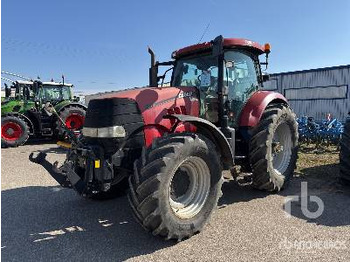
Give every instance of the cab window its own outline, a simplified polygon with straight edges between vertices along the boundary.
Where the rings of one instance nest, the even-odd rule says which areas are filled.
[[[230,111],[230,124],[233,126],[237,126],[238,122],[238,118],[246,102],[258,87],[257,72],[257,65],[249,54],[244,53],[235,51],[226,51],[224,58],[224,83],[228,88],[228,96]]]
[[[217,57],[210,54],[192,58],[183,58],[178,60],[175,67],[174,71],[173,82],[173,86],[193,86],[198,88],[200,96],[200,116],[214,123],[218,122],[218,97],[217,93],[218,85],[218,61]]]

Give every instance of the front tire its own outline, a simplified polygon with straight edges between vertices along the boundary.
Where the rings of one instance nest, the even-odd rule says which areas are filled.
[[[130,204],[139,223],[147,230],[166,239],[175,239],[179,241],[183,239],[188,238],[202,230],[216,206],[221,193],[222,179],[220,157],[213,143],[204,137],[194,134],[172,134],[155,140],[151,148],[145,151],[140,160],[135,161],[134,168],[134,175],[129,178],[130,191],[128,196]]]
[[[22,119],[18,117],[14,116],[5,116],[1,118],[1,146],[2,148],[11,147],[17,147],[24,144],[28,139],[29,137],[29,128],[26,122]]]
[[[296,166],[298,146],[298,128],[294,113],[286,106],[281,104],[268,107],[263,114],[259,124],[253,130],[249,148],[250,151],[249,158],[253,174],[253,187],[261,190],[272,191],[279,191],[285,187],[293,175],[294,170]]]

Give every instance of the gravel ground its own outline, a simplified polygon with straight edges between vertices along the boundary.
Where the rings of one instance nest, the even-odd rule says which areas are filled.
[[[4,149],[1,154],[2,214],[1,252],[3,261],[118,261],[122,260],[139,261],[300,261],[350,261],[350,189],[341,187],[336,182],[338,172],[337,155],[331,152],[325,154],[301,153],[295,177],[288,188],[279,194],[268,194],[254,190],[247,186],[238,186],[235,182],[225,183],[223,189],[224,196],[220,200],[219,207],[204,231],[188,240],[178,243],[170,241],[166,242],[144,231],[133,219],[126,197],[102,202],[82,199],[71,190],[58,187],[54,180],[38,165],[29,162],[28,157],[31,151],[46,149],[50,149],[49,160],[64,160],[64,152],[52,144],[38,145],[32,144],[13,149]],[[309,219],[303,215],[300,202],[292,202],[292,215],[287,218],[284,208],[286,196],[300,195],[301,181],[308,181],[308,195],[315,195],[322,199],[324,206],[324,213],[316,219]],[[309,202],[309,208],[312,212],[317,210],[316,206]]]

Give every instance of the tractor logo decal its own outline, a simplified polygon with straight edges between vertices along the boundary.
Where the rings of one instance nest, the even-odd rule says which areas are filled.
[[[149,104],[145,106],[145,110],[162,105],[163,105],[176,99],[189,98],[190,98],[191,101],[198,100],[198,97],[197,97],[195,92],[191,91],[187,92],[181,91],[179,94],[173,97],[168,98],[160,101],[154,102],[156,103]]]

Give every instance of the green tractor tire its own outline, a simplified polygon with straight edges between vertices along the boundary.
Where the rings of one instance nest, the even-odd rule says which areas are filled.
[[[63,110],[58,113],[60,117],[68,128],[73,131],[81,130],[83,126],[85,118],[86,112],[86,110],[82,107],[78,105],[68,105],[70,106],[66,106]],[[62,126],[58,120],[57,122],[57,131],[56,129],[59,138],[63,138],[65,136],[65,132],[63,127]]]
[[[2,148],[11,147],[16,147],[22,145],[28,140],[29,136],[29,128],[27,123],[22,119],[16,116],[4,116],[1,120],[1,146]]]

